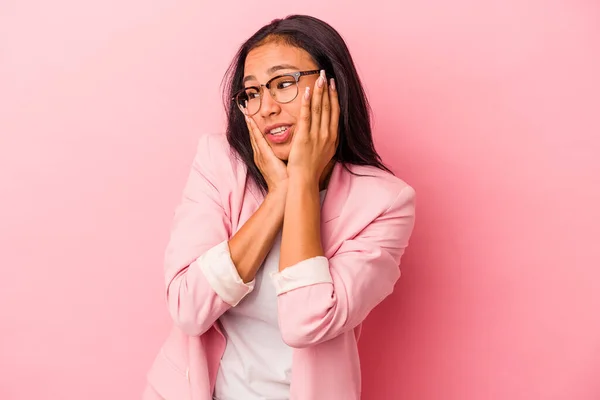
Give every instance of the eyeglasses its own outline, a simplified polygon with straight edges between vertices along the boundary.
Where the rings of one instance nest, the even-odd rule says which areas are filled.
[[[266,87],[269,91],[272,98],[280,104],[288,103],[294,100],[297,96],[299,91],[298,86],[299,79],[303,76],[317,74],[321,71],[319,70],[311,70],[309,71],[301,71],[277,76],[271,79],[265,85],[246,87],[235,94],[232,98],[243,113],[251,116],[255,114],[260,110],[262,97],[262,87]]]

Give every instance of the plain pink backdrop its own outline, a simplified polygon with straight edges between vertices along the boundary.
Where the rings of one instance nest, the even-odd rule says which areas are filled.
[[[419,198],[417,225],[396,292],[368,317],[361,345],[365,400],[534,400],[598,400],[600,396],[600,4],[590,1],[433,1],[369,2],[349,7],[345,1],[253,2],[2,0],[0,7],[0,238],[2,273],[0,281],[0,399],[122,400],[139,398],[145,374],[170,325],[163,299],[162,257],[172,218],[200,134],[224,130],[219,85],[226,67],[243,39],[273,18],[297,12],[313,14],[333,24],[347,40],[373,106],[376,143],[385,161],[417,190]]]

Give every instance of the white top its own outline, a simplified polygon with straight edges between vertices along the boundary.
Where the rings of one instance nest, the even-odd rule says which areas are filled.
[[[292,348],[283,342],[278,325],[277,303],[278,287],[264,277],[278,275],[281,238],[281,232],[279,232],[271,250],[252,282],[248,283],[248,292],[240,302],[222,315],[220,319],[227,343],[217,376],[214,397],[217,400],[289,400],[292,369]],[[322,204],[324,198],[325,190],[320,192]]]

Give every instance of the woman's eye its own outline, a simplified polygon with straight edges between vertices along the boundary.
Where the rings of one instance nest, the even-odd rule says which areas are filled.
[[[278,84],[278,88],[280,89],[284,89],[292,85],[294,83],[293,82],[288,82],[290,81],[286,82],[282,82]]]
[[[246,95],[248,99],[252,99],[257,98],[259,97],[260,93],[254,89],[248,89],[245,91],[245,95]]]

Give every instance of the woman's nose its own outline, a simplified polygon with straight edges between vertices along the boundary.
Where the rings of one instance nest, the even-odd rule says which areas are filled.
[[[273,98],[269,90],[265,88],[263,88],[261,99],[260,113],[264,117],[278,113],[280,110],[280,105]]]

